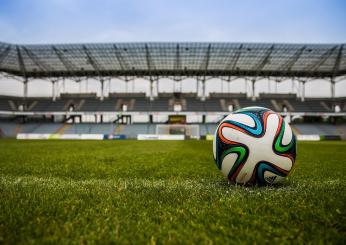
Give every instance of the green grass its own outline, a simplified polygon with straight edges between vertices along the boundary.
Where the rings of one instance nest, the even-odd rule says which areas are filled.
[[[158,142],[128,141],[104,141],[100,142],[84,141],[27,141],[1,140],[0,145],[0,243],[83,243],[117,243],[161,243],[229,244],[250,243],[346,243],[346,142],[336,142],[300,143],[298,147],[298,159],[295,169],[283,185],[276,187],[254,187],[228,186],[227,182],[212,160],[211,142],[203,141]]]

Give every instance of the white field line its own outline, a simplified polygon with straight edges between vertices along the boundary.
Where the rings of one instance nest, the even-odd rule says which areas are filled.
[[[128,189],[132,190],[135,189],[158,189],[168,191],[177,191],[181,190],[196,191],[217,191],[233,193],[237,191],[244,193],[251,193],[280,192],[301,192],[312,187],[317,188],[327,188],[339,185],[345,187],[346,184],[340,179],[315,181],[296,181],[283,186],[273,187],[256,187],[230,186],[227,189],[226,179],[224,183],[221,178],[220,181],[215,181],[211,182],[205,179],[198,180],[174,180],[170,179],[164,180],[155,180],[135,178],[103,179],[99,179],[81,180],[60,178],[56,177],[19,176],[0,175],[0,184],[4,187],[16,186],[25,187],[35,186],[36,188],[40,188],[56,190],[60,190],[73,189],[90,191],[94,189],[113,190],[121,191]]]

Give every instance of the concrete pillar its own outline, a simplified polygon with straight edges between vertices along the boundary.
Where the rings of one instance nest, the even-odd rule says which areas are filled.
[[[100,99],[102,102],[104,99],[104,80],[102,79],[100,80],[101,86],[101,92],[100,90],[101,94]]]
[[[332,78],[331,83],[331,97],[334,98],[335,98],[335,82]]]
[[[55,101],[56,101],[56,82],[58,81],[52,81],[52,100]]]
[[[302,86],[301,97],[301,101],[304,102],[305,100],[305,85],[306,81],[302,80],[304,81],[301,81]]]
[[[199,94],[199,81],[197,77],[196,82],[196,93],[198,97]]]
[[[23,95],[25,99],[28,97],[28,80],[26,77],[23,82]]]
[[[201,96],[202,101],[205,101],[206,97],[206,88],[205,83],[206,83],[205,79],[203,80],[202,81],[202,98]]]
[[[254,79],[251,80],[252,86],[252,101],[255,101],[256,100],[255,89],[255,84],[256,80]]]
[[[156,91],[158,95],[159,92],[159,79],[157,79],[156,82]]]
[[[154,84],[154,81],[151,77],[150,82],[150,100],[154,100],[153,88]]]
[[[63,77],[63,93],[65,93],[66,89],[66,85],[65,87],[66,83],[65,85],[65,79]]]

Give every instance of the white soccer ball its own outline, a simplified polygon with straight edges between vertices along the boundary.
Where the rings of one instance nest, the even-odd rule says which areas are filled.
[[[217,166],[228,179],[230,183],[237,183],[247,185],[251,185],[255,184],[262,185],[272,184],[280,182],[289,174],[294,164],[296,156],[296,139],[290,127],[279,114],[269,109],[261,107],[248,107],[236,111],[224,118],[217,127],[213,143],[213,155]]]

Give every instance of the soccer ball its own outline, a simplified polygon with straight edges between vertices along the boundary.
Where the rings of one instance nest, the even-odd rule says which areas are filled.
[[[246,185],[267,185],[281,182],[290,172],[294,164],[296,156],[296,139],[290,127],[279,114],[269,109],[261,107],[248,107],[236,111],[230,114],[221,121],[216,130],[213,145],[213,155],[217,166],[228,179],[230,183],[234,183]]]

